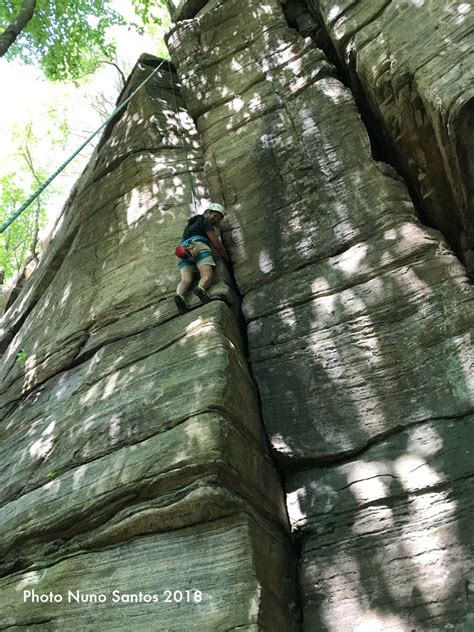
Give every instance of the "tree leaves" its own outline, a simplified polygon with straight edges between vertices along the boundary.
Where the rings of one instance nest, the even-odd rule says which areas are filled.
[[[112,59],[115,52],[115,44],[108,40],[107,31],[111,26],[127,24],[122,15],[113,9],[109,0],[37,0],[33,17],[26,24],[20,35],[8,50],[7,59],[19,58],[25,63],[35,63],[41,67],[48,79],[55,80],[76,80],[95,70],[99,59]],[[138,20],[130,22],[132,28],[139,29],[149,22],[157,23],[161,20],[155,10],[163,6],[163,0],[133,0],[133,4]],[[22,5],[21,0],[0,3],[0,32],[5,30],[19,13]]]
[[[34,13],[7,52],[6,60],[15,60],[40,67],[49,81],[70,80],[77,86],[86,82],[85,78],[97,70],[101,62],[116,63],[114,35],[117,26],[127,26],[133,31],[154,33],[153,45],[159,47],[162,34],[157,32],[158,25],[167,20],[164,0],[132,0],[127,7],[126,19],[112,7],[112,0],[36,0]],[[0,170],[0,224],[22,204],[38,186],[65,158],[55,145],[64,148],[71,131],[66,121],[67,100],[70,96],[64,95],[64,117],[56,115],[56,119],[47,130],[50,113],[42,112],[28,123],[23,120],[16,129],[0,130],[0,156],[3,152],[4,165]],[[44,225],[47,206],[51,215],[60,187],[53,182],[41,195],[0,237],[0,272],[4,272],[7,279],[22,269],[26,258],[35,257],[38,229]],[[2,34],[16,19],[28,0],[0,0],[0,48]],[[17,105],[18,118],[23,117],[29,105],[29,96]],[[153,51],[166,56],[166,50],[162,42],[163,51]],[[32,94],[33,102],[37,102],[38,94]],[[15,91],[15,84],[10,82],[8,87]],[[8,89],[3,98],[8,104]],[[115,2],[121,12],[123,6]],[[28,139],[26,133],[28,125],[30,134]]]
[[[33,17],[36,6],[36,0],[23,0],[21,6],[17,15],[13,17],[10,23],[5,28],[2,34],[0,34],[0,56],[4,55],[14,42],[18,36],[25,28],[29,20]]]
[[[0,172],[0,223],[4,222],[29,196],[48,175],[51,167],[40,146],[40,140],[30,124],[12,129],[10,142],[15,145],[16,151],[9,170]],[[55,187],[51,186],[0,235],[0,270],[5,281],[21,272],[27,260],[36,259],[40,249],[38,242],[38,232],[46,224],[47,204],[58,191]],[[49,135],[49,144],[52,146],[56,144],[62,145],[69,132],[68,124],[59,118],[56,112],[51,112],[44,118],[41,130]],[[50,120],[49,125],[45,127],[46,119]]]
[[[3,273],[5,281],[23,270],[27,256],[30,252],[32,237],[36,231],[36,226],[44,225],[46,218],[45,204],[39,201],[38,205],[34,204],[21,215],[0,237],[0,269]],[[30,190],[18,185],[18,173],[10,173],[0,179],[0,221],[3,222],[24,200],[30,194]]]

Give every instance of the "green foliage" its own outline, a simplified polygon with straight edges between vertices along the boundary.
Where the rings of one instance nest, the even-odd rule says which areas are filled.
[[[35,63],[42,68],[47,78],[54,80],[72,79],[76,80],[95,70],[100,59],[111,59],[115,51],[115,44],[109,40],[107,30],[114,26],[127,24],[122,15],[112,8],[110,0],[37,0],[35,13],[7,54],[7,59],[18,58],[25,63]],[[159,19],[153,14],[153,9],[162,5],[162,0],[134,0],[133,4],[138,18],[144,24],[151,20],[155,21]],[[21,5],[21,0],[0,3],[0,32],[16,17]],[[140,30],[143,26],[133,20],[128,22],[132,28]]]
[[[143,25],[154,24],[161,25],[163,18],[163,5],[166,4],[162,1],[150,0],[132,0],[133,10],[140,19]]]
[[[37,128],[37,133],[33,132],[32,124],[12,126],[9,141],[12,152],[6,169],[0,168],[0,223],[4,222],[31,194],[48,176],[52,169],[48,158],[53,147],[63,148],[65,139],[69,132],[67,121],[53,109],[42,116],[41,124]],[[37,255],[41,249],[38,244],[33,244],[38,232],[46,224],[47,208],[48,203],[59,190],[53,184],[19,216],[0,237],[0,269],[3,273],[4,282],[23,270],[27,256],[33,254],[30,246],[34,245]]]
[[[7,280],[22,270],[31,244],[34,231],[35,218],[38,211],[36,205],[32,205],[0,236],[0,269],[4,274],[4,280]],[[19,186],[18,173],[11,172],[0,178],[0,220],[2,224],[17,207],[30,195],[31,187]],[[44,205],[40,201],[39,218],[40,225],[45,223],[46,213]]]
[[[3,272],[5,280],[10,278],[22,270],[31,245],[37,211],[37,207],[32,205],[0,236],[0,268]],[[14,210],[20,206],[30,193],[20,188],[15,185],[15,174],[11,173],[6,177],[0,179],[0,221],[4,222]],[[46,213],[44,205],[39,202],[40,206],[39,228],[45,225],[46,219]]]
[[[35,13],[1,62],[16,60],[39,67],[45,72],[46,80],[37,76],[33,68],[22,68],[21,64],[9,63],[5,65],[35,78],[30,91],[19,88],[13,73],[8,92],[3,100],[3,114],[0,121],[0,223],[4,222],[38,187],[99,123],[87,113],[93,109],[90,93],[86,99],[88,83],[94,80],[92,72],[105,66],[102,62],[114,62],[127,72],[132,68],[138,54],[144,50],[159,56],[168,56],[163,41],[163,31],[170,18],[163,0],[133,0],[129,2],[106,0],[37,0]],[[24,269],[25,260],[40,254],[38,231],[58,214],[62,204],[58,202],[83,168],[77,159],[16,219],[0,237],[0,274],[5,282]],[[18,14],[23,0],[0,1],[0,35]],[[128,55],[137,39],[144,45],[128,60]],[[126,57],[119,59],[114,55],[116,45],[126,51]],[[66,82],[61,79],[72,79],[77,88]]]
[[[26,350],[22,349],[17,353],[16,358],[16,360],[20,363],[25,363],[27,358]]]

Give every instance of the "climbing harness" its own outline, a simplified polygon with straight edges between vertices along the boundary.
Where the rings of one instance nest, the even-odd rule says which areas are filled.
[[[212,251],[210,246],[206,241],[194,238],[192,242],[188,240],[180,244],[175,250],[175,255],[181,259],[178,265],[180,269],[190,264],[184,262],[190,262],[195,265],[199,265],[205,259],[212,256]]]
[[[0,235],[15,221],[47,187],[101,130],[113,119],[115,115],[125,108],[125,107],[135,95],[151,78],[161,67],[167,60],[163,59],[160,63],[136,89],[131,95],[129,95],[100,126],[97,130],[90,135],[74,152],[26,201],[15,211],[11,215],[0,227]],[[173,92],[174,95],[174,87]]]

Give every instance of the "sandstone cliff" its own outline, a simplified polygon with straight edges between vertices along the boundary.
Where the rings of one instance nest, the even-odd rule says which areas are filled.
[[[296,630],[346,632],[361,630],[468,630],[474,623],[471,507],[473,391],[472,352],[473,292],[464,267],[445,239],[469,262],[468,137],[458,132],[470,126],[465,77],[456,70],[448,92],[434,49],[416,75],[426,120],[394,133],[394,113],[406,122],[396,91],[387,96],[379,78],[386,60],[373,47],[390,40],[393,82],[398,67],[411,69],[414,34],[399,42],[416,6],[429,14],[430,3],[302,2],[239,0],[171,0],[175,23],[167,39],[172,58],[109,127],[70,199],[61,226],[42,263],[2,321],[3,348],[2,435],[2,629],[33,626],[47,630]],[[220,262],[214,291],[225,297],[178,318],[172,298],[177,275],[172,253],[195,198],[208,196],[227,205],[222,236],[233,262],[227,270]],[[22,603],[24,589],[65,594],[68,589],[94,593],[189,591],[188,601],[126,604]],[[454,70],[465,39],[464,20],[444,26],[459,45],[448,53]],[[159,61],[143,56],[131,77],[122,99]],[[428,103],[460,96],[443,117],[432,124]],[[419,221],[419,207],[445,235]],[[392,167],[379,159],[377,143],[394,159]],[[373,113],[372,146],[362,119]],[[407,178],[415,203],[396,168]]]
[[[204,196],[201,153],[192,121],[184,109],[173,68],[167,63],[111,126],[76,190],[59,232],[38,272],[2,322],[5,343],[11,340],[2,369],[2,516],[1,559],[2,629],[34,626],[50,630],[141,629],[153,630],[228,629],[240,626],[291,629],[290,602],[296,598],[287,515],[278,475],[268,455],[255,389],[248,370],[236,319],[229,305],[218,301],[178,319],[172,299],[177,273],[173,250],[191,208],[192,189]],[[160,603],[113,604],[113,593],[158,595]],[[66,600],[68,591],[107,596],[107,601],[90,606]],[[129,82],[129,91],[154,69],[158,61],[144,57]],[[64,596],[61,603],[23,603],[23,591]],[[238,313],[237,299],[225,285],[225,272],[219,289]],[[16,355],[21,348],[26,355],[24,363]],[[167,603],[167,589],[174,595]]]

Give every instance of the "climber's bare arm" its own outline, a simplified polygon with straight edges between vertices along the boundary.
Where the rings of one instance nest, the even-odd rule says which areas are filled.
[[[222,243],[217,235],[215,231],[206,231],[206,234],[209,239],[212,246],[215,250],[225,261],[229,261],[230,259]]]

